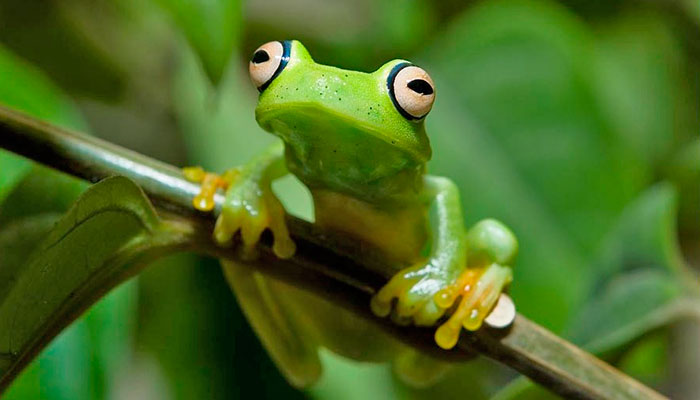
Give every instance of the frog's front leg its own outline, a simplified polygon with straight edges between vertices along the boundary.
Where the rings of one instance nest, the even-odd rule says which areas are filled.
[[[396,302],[393,318],[400,323],[414,323],[421,326],[433,326],[448,310],[452,312],[450,318],[437,329],[435,339],[439,346],[448,349],[455,345],[462,327],[472,331],[478,329],[496,302],[502,290],[512,279],[510,265],[517,251],[517,242],[514,236],[505,226],[494,220],[486,220],[476,224],[468,233],[464,226],[458,190],[450,180],[441,177],[425,176],[425,197],[435,202],[437,214],[436,236],[432,242],[431,253],[427,261],[400,271],[372,298],[372,309],[378,316],[385,316],[391,313],[394,298]]]
[[[271,186],[272,181],[288,173],[284,158],[284,145],[279,141],[243,166],[231,169],[221,176],[205,172],[199,167],[184,169],[186,178],[202,183],[201,192],[192,202],[195,207],[203,211],[210,211],[213,207],[213,197],[217,188],[224,188],[226,192],[225,200],[220,214],[215,225],[214,238],[221,245],[227,245],[236,233],[240,231],[245,252],[250,254],[259,240],[261,234],[267,227],[272,231],[274,239],[273,250],[279,258],[289,258],[295,253],[295,246],[289,235],[285,220],[284,208],[272,191]]]

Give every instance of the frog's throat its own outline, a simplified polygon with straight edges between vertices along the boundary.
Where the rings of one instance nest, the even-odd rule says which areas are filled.
[[[420,150],[426,146],[417,139],[409,140],[397,140],[393,137],[389,137],[376,126],[369,124],[364,121],[353,118],[345,114],[328,107],[315,103],[304,101],[302,102],[287,102],[283,104],[258,107],[255,112],[258,124],[265,130],[272,133],[280,133],[273,130],[271,122],[274,120],[281,120],[279,117],[289,115],[296,115],[301,112],[312,112],[321,115],[325,115],[329,118],[337,120],[350,126],[357,126],[358,129],[382,141],[391,146],[402,150],[417,163],[426,163],[430,158],[430,151],[426,152]]]

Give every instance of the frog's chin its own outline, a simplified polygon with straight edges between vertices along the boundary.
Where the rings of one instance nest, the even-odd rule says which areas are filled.
[[[354,141],[373,138],[379,140],[370,140],[376,144],[386,145],[388,151],[400,150],[410,160],[415,163],[425,163],[428,159],[416,149],[393,136],[387,130],[363,120],[314,103],[303,102],[287,103],[281,105],[273,105],[256,108],[256,119],[259,125],[267,131],[277,135],[287,142],[299,137],[305,137],[313,140],[311,136],[318,135],[330,141],[337,140],[341,143],[349,145]]]

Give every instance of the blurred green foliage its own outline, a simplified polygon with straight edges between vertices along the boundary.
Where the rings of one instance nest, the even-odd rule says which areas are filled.
[[[3,0],[0,4],[0,102],[57,124],[86,131],[178,165],[198,164],[218,171],[245,161],[272,140],[254,122],[255,91],[245,75],[248,55],[265,40],[300,38],[317,61],[370,72],[391,58],[409,58],[428,70],[437,84],[437,102],[426,122],[434,153],[430,172],[455,179],[461,190],[468,222],[495,216],[513,228],[522,242],[512,294],[521,313],[599,354],[650,385],[683,399],[700,392],[678,393],[675,388],[693,387],[669,372],[679,360],[700,360],[698,349],[673,352],[675,305],[696,293],[700,248],[700,139],[700,6],[693,0],[665,4],[630,0],[604,2],[495,0],[478,2],[410,0],[293,0],[158,0],[137,2],[126,0]],[[272,365],[238,309],[215,261],[189,255],[174,255],[151,265],[140,277],[110,294],[51,344],[12,386],[6,398],[250,398],[302,397],[358,399],[381,393],[383,398],[441,398],[469,394],[470,398],[542,398],[543,392],[522,378],[507,386],[515,374],[485,359],[460,366],[434,388],[419,390],[400,385],[387,366],[359,365],[324,352],[325,376],[318,386],[301,394],[288,386]],[[86,186],[0,151],[0,266],[21,262],[5,254],[28,252]],[[292,178],[275,187],[292,214],[311,217],[308,195]]]

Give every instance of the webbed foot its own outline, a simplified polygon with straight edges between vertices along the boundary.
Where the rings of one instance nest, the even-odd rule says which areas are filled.
[[[436,299],[438,306],[448,308],[458,304],[447,321],[442,324],[435,332],[435,341],[441,348],[450,349],[456,345],[462,327],[470,331],[475,331],[480,328],[498,300],[503,290],[512,281],[512,273],[510,267],[494,263],[484,268],[467,269],[459,278],[456,283],[442,290],[437,294]]]
[[[449,253],[433,255],[427,262],[400,271],[373,297],[371,305],[374,313],[379,316],[388,316],[391,312],[393,320],[400,324],[414,324],[420,326],[431,326],[436,324],[441,317],[449,315],[448,319],[437,330],[435,334],[436,343],[442,348],[449,349],[456,345],[462,326],[469,331],[477,330],[489,315],[504,289],[512,280],[511,264],[517,251],[517,242],[513,234],[499,222],[492,220],[484,220],[474,226],[467,234],[467,240],[469,251],[469,261],[457,259]],[[396,300],[395,307],[392,314],[392,306]]]
[[[217,243],[223,246],[229,245],[234,235],[240,232],[245,254],[252,255],[263,231],[269,228],[274,236],[273,250],[279,258],[290,258],[294,253],[296,248],[294,243],[291,239],[286,225],[284,208],[272,191],[269,180],[252,171],[248,171],[245,167],[232,169],[220,176],[215,174],[206,172],[199,167],[190,167],[183,170],[187,179],[201,184],[200,194],[192,201],[195,208],[204,211],[211,211],[214,206],[214,196],[218,188],[226,189],[226,196],[221,213],[216,222],[213,236]]]
[[[442,260],[435,258],[429,260],[425,263],[418,264],[400,271],[372,298],[371,305],[372,311],[381,318],[390,315],[396,324],[407,325],[412,322],[419,326],[432,326],[446,313],[448,307],[440,307],[436,297],[442,289],[453,284],[454,279],[442,272],[445,268],[441,265]]]

